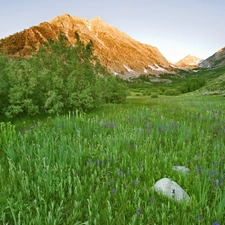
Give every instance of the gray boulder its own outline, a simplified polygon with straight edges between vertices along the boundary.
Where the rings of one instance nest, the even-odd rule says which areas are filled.
[[[183,173],[184,174],[188,173],[189,172],[190,172],[189,168],[188,168],[184,166],[173,166],[173,170],[179,171]]]
[[[184,202],[188,203],[190,200],[190,198],[188,194],[183,190],[181,186],[180,186],[175,182],[168,178],[163,178],[156,182],[153,188],[157,193],[162,194],[168,197],[169,198],[174,199],[179,202]]]

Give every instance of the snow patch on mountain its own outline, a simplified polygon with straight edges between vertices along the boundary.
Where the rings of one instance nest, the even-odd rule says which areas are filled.
[[[153,70],[158,71],[167,72],[167,70],[165,70],[165,69],[161,67],[156,64],[153,65],[155,66],[148,65],[149,68]]]
[[[125,69],[129,72],[133,72],[134,71],[125,65],[123,65]]]

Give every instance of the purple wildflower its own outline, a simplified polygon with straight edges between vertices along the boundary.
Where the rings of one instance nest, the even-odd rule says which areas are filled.
[[[134,185],[137,185],[138,183],[138,181],[136,179],[134,182]]]
[[[116,193],[116,188],[113,188],[112,191],[115,195]]]
[[[152,197],[150,197],[150,201],[149,204],[152,205],[153,204],[154,198]]]
[[[219,225],[219,223],[218,222],[214,222],[213,225]]]
[[[143,210],[142,209],[141,207],[137,210],[136,211],[137,216],[139,216]]]
[[[109,181],[108,184],[110,185],[115,181],[111,180],[113,181]]]

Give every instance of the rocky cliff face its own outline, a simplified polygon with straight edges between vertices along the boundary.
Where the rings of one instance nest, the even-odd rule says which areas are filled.
[[[187,56],[176,63],[174,64],[178,67],[189,68],[191,69],[199,67],[198,66],[198,64],[202,59],[199,58],[191,55],[187,55]]]
[[[225,47],[224,47],[217,52],[211,56],[199,63],[199,67],[203,68],[220,67],[225,66]]]
[[[45,22],[10,36],[4,39],[0,40],[0,51],[12,55],[25,57],[31,55],[31,48],[38,49],[41,42],[46,41],[50,38],[56,39],[62,30],[68,38],[71,44],[74,45],[76,41],[74,35],[75,31],[77,31],[81,40],[85,43],[92,40],[94,48],[94,54],[98,56],[103,66],[107,68],[108,71],[115,74],[119,74],[125,77],[131,77],[138,76],[141,74],[155,74],[164,73],[171,69],[168,62],[165,57],[161,54],[157,48],[149,45],[143,44],[133,39],[123,32],[120,31],[116,28],[103,22],[99,16],[90,20],[84,19],[80,19],[76,17],[65,14],[66,15],[58,16],[49,22]]]

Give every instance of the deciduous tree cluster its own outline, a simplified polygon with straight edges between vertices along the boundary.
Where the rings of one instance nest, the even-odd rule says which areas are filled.
[[[74,33],[77,40],[75,47],[71,45],[65,35],[61,33],[56,41],[50,40],[42,45],[38,52],[28,59],[11,59],[4,55],[0,55],[0,114],[8,117],[12,117],[23,114],[34,115],[41,113],[61,113],[70,110],[76,110],[89,111],[98,108],[103,104],[107,102],[119,103],[124,101],[126,97],[126,90],[123,83],[118,79],[108,74],[100,64],[97,58],[93,55],[92,50],[93,45],[91,41],[85,46],[80,40],[78,33]]]

